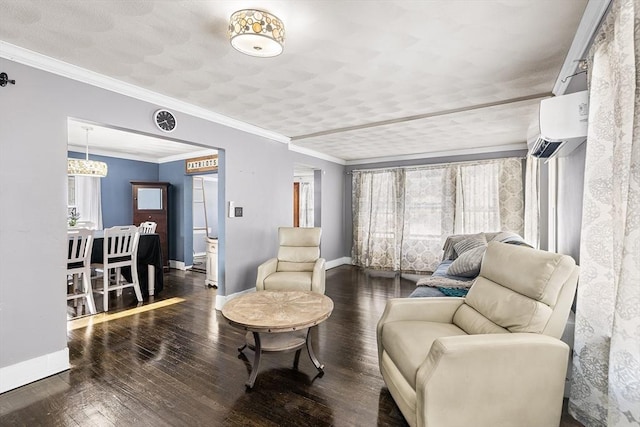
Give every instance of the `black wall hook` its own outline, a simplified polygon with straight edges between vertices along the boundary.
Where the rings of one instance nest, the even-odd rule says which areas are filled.
[[[9,79],[7,74],[3,72],[1,73],[0,74],[0,86],[3,87],[7,85],[7,83],[9,83],[15,85],[15,80],[11,80]]]

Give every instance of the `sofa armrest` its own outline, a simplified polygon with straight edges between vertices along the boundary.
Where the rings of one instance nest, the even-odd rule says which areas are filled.
[[[388,300],[384,311],[378,323],[379,328],[385,323],[395,321],[416,320],[446,323],[452,323],[453,316],[457,310],[464,302],[464,298],[452,297],[430,297],[426,298],[396,298]]]
[[[324,294],[325,292],[325,279],[326,275],[325,268],[325,258],[318,258],[315,263],[313,269],[312,278],[311,291],[314,292]]]
[[[264,286],[264,281],[267,276],[276,272],[278,262],[277,258],[273,258],[268,260],[261,264],[258,268],[256,283],[256,290],[260,291],[265,289]]]
[[[416,406],[418,425],[558,425],[560,421],[569,349],[567,345],[558,339],[540,334],[517,333],[495,334],[441,337],[435,340],[427,357],[416,373]],[[456,410],[461,401],[465,404],[465,411]]]
[[[464,302],[464,298],[452,297],[417,297],[415,298],[397,298],[388,300],[386,304],[385,309],[377,325],[377,331],[378,355],[380,361],[382,356],[382,331],[385,323],[397,321],[415,320],[444,323],[452,323],[454,314],[457,310]]]

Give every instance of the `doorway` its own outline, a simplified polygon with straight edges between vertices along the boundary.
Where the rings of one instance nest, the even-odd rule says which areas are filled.
[[[319,227],[320,224],[317,206],[319,201],[320,183],[317,178],[320,171],[315,170],[311,167],[299,164],[296,164],[294,168],[293,197],[293,227]]]
[[[192,188],[193,194],[192,198],[193,244],[193,265],[192,269],[195,271],[206,272],[207,254],[207,246],[210,239],[218,239],[218,178],[217,174],[208,174],[206,175],[196,175],[192,176]]]
[[[101,226],[97,220],[95,227],[100,230],[114,226],[138,224],[138,220],[134,221],[132,201],[132,181],[167,182],[171,184],[168,190],[168,249],[163,251],[169,261],[169,268],[183,270],[192,264],[193,246],[191,188],[191,177],[185,171],[185,161],[191,158],[216,154],[220,155],[220,171],[207,177],[215,180],[216,192],[211,200],[217,205],[224,205],[223,201],[218,202],[218,196],[224,201],[224,185],[217,191],[218,177],[224,184],[224,156],[221,150],[171,138],[167,136],[152,135],[130,129],[126,129],[75,118],[67,118],[67,145],[68,157],[84,159],[87,155],[92,160],[98,160],[108,164],[108,174],[103,178],[99,178],[100,187],[95,193],[101,196],[97,204],[101,209]],[[68,183],[67,206],[84,216],[80,219],[85,221],[84,215],[93,212],[89,207],[83,207],[83,199],[87,199],[75,179],[67,178]],[[218,209],[212,208],[213,219],[208,221],[208,234],[221,237],[219,257],[224,260],[224,221],[218,225]],[[68,318],[74,318],[88,314],[85,307],[70,305],[68,309]],[[220,287],[224,288],[224,265],[220,264]],[[89,136],[85,130],[86,125],[92,128]],[[127,298],[133,295],[126,291]]]

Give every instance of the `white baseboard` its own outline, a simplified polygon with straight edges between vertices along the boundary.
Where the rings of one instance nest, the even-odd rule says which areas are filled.
[[[69,359],[69,351],[66,346],[63,350],[41,356],[1,368],[0,369],[0,393],[2,393],[50,376],[69,369],[70,368]]]
[[[192,265],[188,266],[187,267],[183,261],[171,260],[169,260],[169,267],[171,268],[180,270],[184,271],[192,268]]]
[[[246,290],[235,293],[225,296],[220,295],[216,295],[216,299],[215,308],[217,310],[222,310],[223,307],[226,302],[241,295],[249,293],[254,292],[256,291],[255,287]]]
[[[325,264],[325,269],[330,269],[343,265],[351,265],[352,263],[352,258],[350,257],[344,257],[329,261],[328,260]]]

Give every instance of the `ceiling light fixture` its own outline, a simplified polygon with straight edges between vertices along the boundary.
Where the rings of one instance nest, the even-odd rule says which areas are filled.
[[[283,23],[279,18],[267,12],[253,9],[246,9],[237,11],[231,15],[229,27],[229,36],[231,44],[235,49],[250,56],[265,57],[272,57],[281,54],[283,50],[285,32]]]
[[[92,128],[83,126],[82,128],[86,131],[86,159],[76,159],[68,158],[68,175],[79,176],[105,177],[107,175],[108,167],[106,163],[98,161],[89,160],[88,147],[89,131],[93,130]]]

